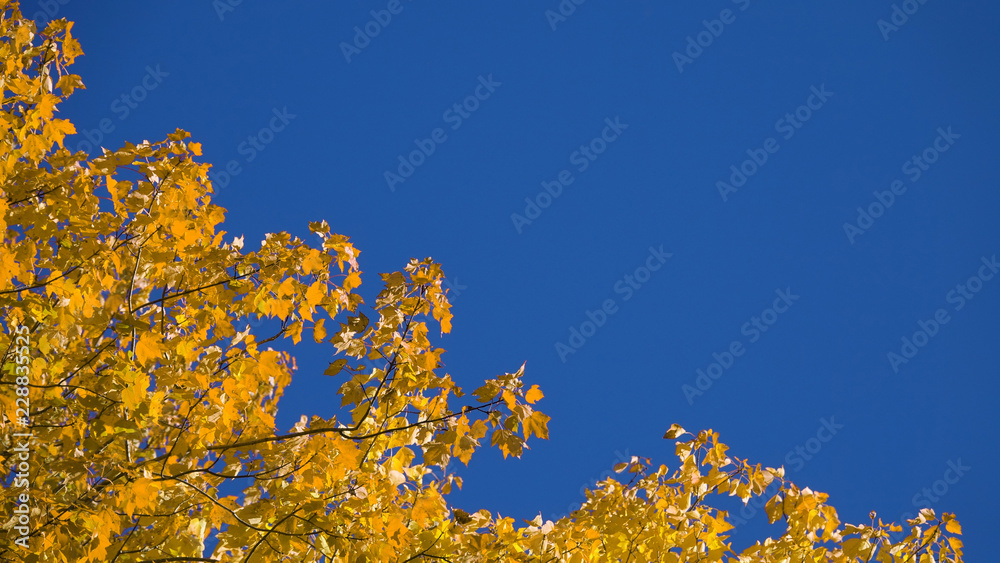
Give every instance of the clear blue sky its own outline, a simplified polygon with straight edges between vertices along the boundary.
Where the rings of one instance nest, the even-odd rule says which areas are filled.
[[[465,489],[451,500],[465,509],[487,508],[520,518],[559,516],[583,500],[581,491],[627,454],[674,466],[673,446],[661,436],[674,421],[691,430],[714,428],[735,455],[771,466],[784,464],[795,483],[828,493],[845,521],[865,521],[870,510],[891,521],[922,506],[959,513],[970,560],[987,560],[995,532],[998,345],[1000,302],[998,207],[998,4],[986,2],[906,1],[656,3],[651,1],[572,3],[560,2],[252,2],[92,3],[70,0],[57,13],[74,21],[86,55],[74,67],[88,86],[61,109],[83,131],[110,148],[129,140],[159,140],[180,126],[204,144],[206,160],[236,173],[217,177],[218,202],[229,210],[226,230],[254,247],[267,231],[308,236],[307,222],[324,218],[360,248],[367,296],[377,291],[377,273],[399,269],[412,257],[433,256],[453,279],[455,330],[441,340],[448,372],[467,388],[527,361],[527,379],[547,393],[540,408],[552,416],[550,442],[536,441],[522,459],[504,461],[496,450],[482,450],[465,469]],[[280,410],[279,424],[287,428],[303,414],[331,415],[339,381],[320,375],[333,349],[303,345],[297,353],[299,371]],[[733,538],[740,545],[768,529],[759,510]]]

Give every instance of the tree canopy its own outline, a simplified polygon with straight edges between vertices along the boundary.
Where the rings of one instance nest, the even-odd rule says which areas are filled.
[[[492,378],[467,394],[443,370],[433,332],[450,333],[452,316],[441,266],[430,259],[413,259],[399,271],[379,275],[381,290],[371,306],[357,292],[363,281],[358,249],[321,219],[309,224],[313,243],[284,232],[269,234],[255,251],[222,230],[226,210],[214,204],[208,164],[200,161],[201,146],[180,129],[158,142],[129,143],[96,156],[65,149],[64,138],[77,132],[70,121],[55,117],[60,103],[85,84],[67,69],[82,52],[67,20],[52,21],[40,31],[14,1],[4,1],[0,26],[2,140],[0,144],[0,305],[5,333],[0,409],[3,457],[9,470],[0,496],[6,513],[0,555],[3,560],[83,562],[252,561],[759,561],[900,562],[961,561],[960,525],[953,515],[924,509],[897,542],[888,533],[902,528],[877,519],[858,525],[842,524],[826,495],[788,482],[782,468],[765,467],[731,455],[712,430],[689,433],[676,424],[663,437],[677,443],[673,468],[638,457],[614,467],[620,476],[602,481],[574,513],[557,521],[516,521],[485,509],[464,510],[449,503],[449,493],[463,481],[449,469],[455,458],[466,465],[484,439],[507,456],[520,457],[532,438],[548,439],[548,417],[536,408],[544,393],[525,381],[525,366]],[[324,375],[341,379],[339,416],[311,417],[284,431],[275,427],[276,408],[297,367],[291,353],[268,346],[279,340],[291,350],[306,337],[330,349],[331,362]],[[771,523],[783,522],[784,533],[735,553],[728,540],[733,518],[710,503],[715,495],[730,495],[747,502],[776,486],[764,507]],[[275,333],[259,339],[249,326],[265,318],[280,324]]]

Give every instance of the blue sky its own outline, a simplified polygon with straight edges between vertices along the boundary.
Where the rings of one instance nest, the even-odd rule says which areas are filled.
[[[25,2],[25,12],[71,18],[86,54],[74,68],[88,86],[60,108],[81,130],[67,145],[75,148],[163,138],[177,127],[190,131],[216,169],[217,202],[229,210],[225,229],[254,247],[266,232],[288,231],[306,238],[308,221],[326,219],[360,248],[366,295],[375,295],[379,272],[398,270],[412,257],[433,256],[451,278],[455,330],[440,340],[448,372],[466,387],[527,362],[526,380],[541,385],[552,438],[511,461],[486,448],[458,471],[466,482],[453,504],[522,518],[562,516],[620,458],[638,454],[674,468],[673,446],[661,436],[674,421],[691,430],[715,428],[735,455],[785,469],[796,483],[829,493],[844,521],[865,521],[870,510],[891,521],[924,505],[959,514],[970,561],[984,558],[998,498],[989,469],[996,461],[1000,285],[997,153],[1000,143],[996,98],[999,6],[985,2],[846,0],[838,3],[723,0],[702,3],[518,1],[493,4],[413,1],[255,3],[230,1],[117,4]],[[286,428],[304,414],[331,415],[339,382],[321,375],[333,349],[302,344],[296,352],[299,370],[278,413]],[[769,531],[763,516],[748,511],[733,540],[739,545]]]

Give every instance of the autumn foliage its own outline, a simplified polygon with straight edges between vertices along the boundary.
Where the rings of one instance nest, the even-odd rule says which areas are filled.
[[[923,510],[900,541],[890,541],[888,523],[843,524],[824,494],[795,486],[778,470],[731,457],[712,430],[691,435],[674,425],[665,437],[677,441],[674,469],[637,458],[616,468],[627,480],[607,479],[572,515],[555,522],[521,522],[484,510],[466,512],[449,504],[448,494],[463,483],[448,468],[454,457],[466,464],[484,439],[506,455],[521,456],[530,438],[547,439],[548,417],[535,408],[543,392],[524,383],[524,367],[488,380],[466,395],[440,367],[443,350],[432,343],[433,332],[449,333],[452,318],[439,264],[414,259],[398,272],[382,274],[375,304],[367,306],[356,291],[363,281],[358,249],[321,219],[309,225],[311,243],[285,233],[269,234],[255,251],[222,230],[225,209],[213,204],[208,164],[200,161],[201,147],[180,129],[158,143],[130,144],[93,157],[62,146],[74,125],[56,117],[58,105],[84,83],[67,69],[82,52],[67,21],[53,21],[42,31],[22,15],[16,2],[2,1],[0,147],[0,303],[5,341],[0,397],[0,451],[8,470],[0,498],[3,509],[0,559],[24,561],[352,561],[837,561],[961,561],[960,526],[952,515]],[[305,337],[330,348],[331,363],[325,375],[340,378],[340,417],[304,419],[288,431],[275,428],[276,407],[296,368],[292,356],[267,345],[280,342],[290,350]],[[717,494],[746,500],[780,486],[765,506],[770,522],[783,522],[784,533],[735,554],[728,541],[729,515],[709,504]],[[281,324],[274,334],[257,337],[249,325],[262,317]],[[358,367],[362,358],[377,363],[375,368]]]

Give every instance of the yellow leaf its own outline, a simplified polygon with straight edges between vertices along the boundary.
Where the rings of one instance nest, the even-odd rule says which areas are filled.
[[[56,87],[60,89],[64,96],[68,96],[72,94],[75,89],[86,89],[81,80],[80,76],[72,74],[65,74],[57,82]]]
[[[501,395],[505,403],[508,408],[513,410],[517,403],[516,397],[512,391],[505,389]]]
[[[433,488],[423,490],[413,505],[410,516],[420,527],[424,527],[424,522],[429,518],[433,518],[441,512],[444,504],[441,498]]]
[[[77,133],[75,126],[69,120],[61,119],[56,119],[49,122],[45,128],[45,135],[51,142],[55,142],[61,148],[63,148],[63,142],[66,135]]]
[[[318,343],[322,342],[326,336],[326,333],[324,325],[325,323],[325,319],[320,319],[315,322],[313,329],[313,337],[315,342]]]
[[[136,357],[141,365],[145,365],[149,360],[160,358],[161,352],[161,346],[158,335],[151,332],[147,332],[142,334],[136,344],[135,349]]]
[[[525,438],[528,438],[532,434],[542,439],[548,439],[548,435],[547,424],[551,417],[537,411],[532,413],[530,417],[526,418],[523,422]]]
[[[328,367],[324,372],[324,375],[333,376],[337,375],[344,367],[347,363],[347,360],[342,358],[334,361]]]
[[[323,256],[319,250],[315,249],[311,249],[302,260],[301,265],[304,274],[311,274],[314,272],[326,271],[326,267],[324,261]]]
[[[292,310],[293,305],[293,301],[289,299],[273,299],[267,303],[267,310],[269,314],[277,317],[283,321],[287,319]]]
[[[445,306],[435,306],[432,313],[434,318],[440,322],[442,333],[451,333],[452,325],[451,321],[454,315],[450,311],[450,309]]]
[[[261,375],[266,378],[269,377],[274,377],[277,379],[282,373],[282,367],[280,363],[280,357],[279,352],[272,350],[268,350],[260,353],[258,363],[258,368]]]
[[[443,350],[439,349],[437,350],[429,351],[419,356],[419,363],[425,370],[433,370],[437,368],[440,354]]]
[[[296,291],[294,280],[290,277],[285,278],[275,291],[278,297],[284,297],[294,295]]]
[[[122,400],[125,406],[130,409],[133,409],[141,403],[145,402],[147,398],[149,383],[149,376],[142,373],[137,373],[134,380],[126,385],[121,394]]]
[[[349,274],[348,274],[344,282],[343,287],[348,292],[353,290],[361,285],[361,279],[359,274],[357,271],[353,271]]]
[[[526,394],[526,400],[529,404],[533,404],[544,397],[543,393],[540,389],[538,385],[533,385]]]
[[[67,27],[66,34],[66,38],[63,43],[63,52],[68,64],[73,64],[76,57],[84,54],[78,41],[69,35],[69,30]]]
[[[765,510],[768,516],[769,523],[773,524],[781,518],[783,514],[783,506],[781,494],[777,494],[768,501],[765,506]]]
[[[136,507],[141,510],[151,505],[157,496],[157,483],[150,479],[145,477],[136,479],[132,486],[131,495]]]
[[[55,105],[59,102],[59,97],[52,94],[47,93],[42,95],[38,101],[36,102],[35,109],[43,120],[47,121],[52,119]],[[63,122],[67,120],[59,120]]]
[[[674,439],[683,434],[688,433],[680,425],[675,423],[670,427],[663,437],[665,439]]]
[[[43,140],[41,136],[37,135],[28,135],[22,144],[23,149],[32,160],[36,161],[40,160],[48,149],[48,145]]]

